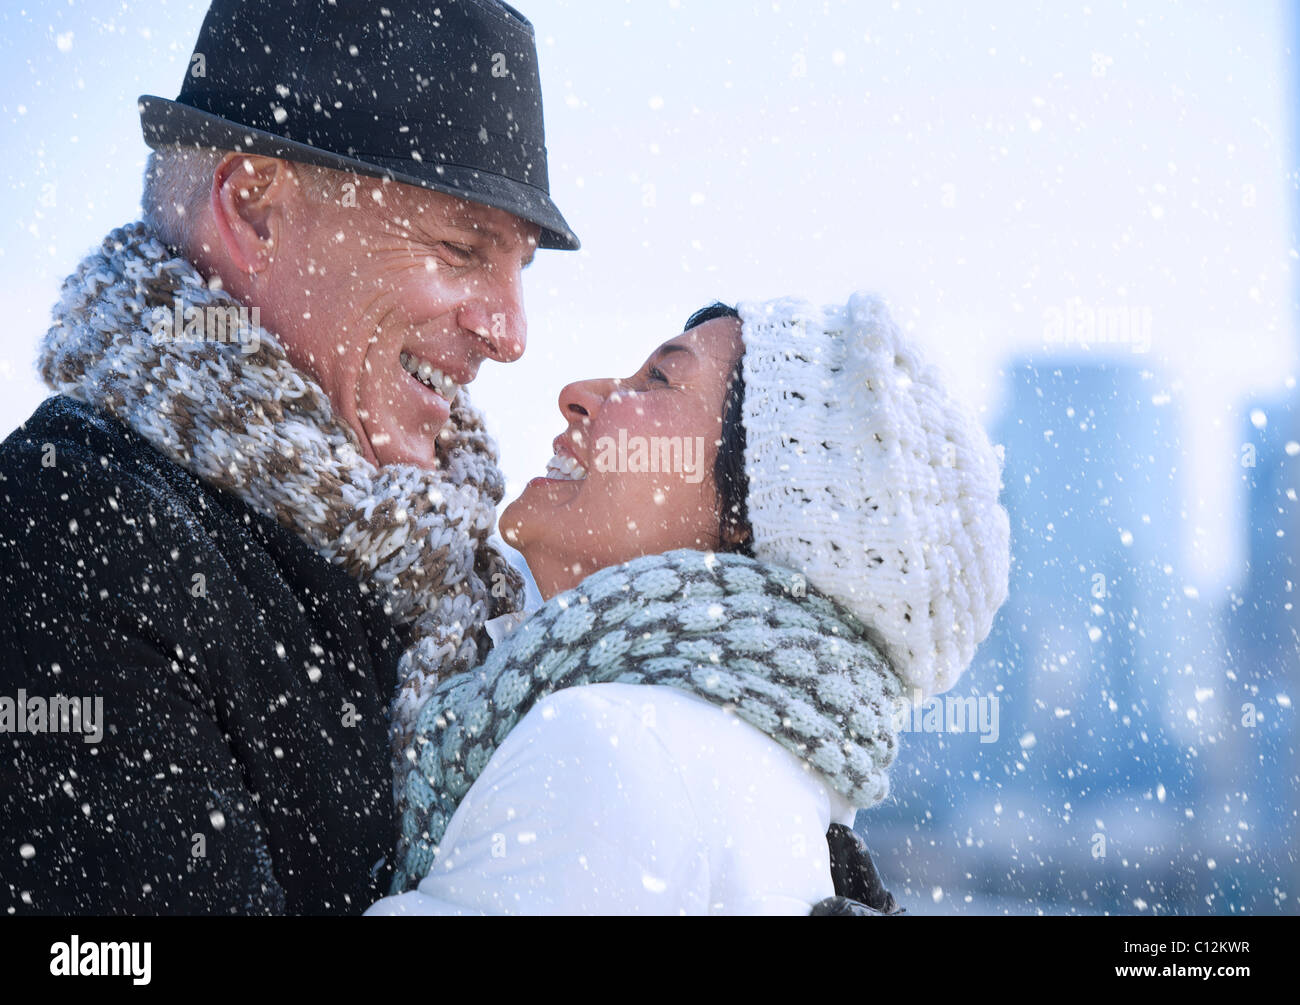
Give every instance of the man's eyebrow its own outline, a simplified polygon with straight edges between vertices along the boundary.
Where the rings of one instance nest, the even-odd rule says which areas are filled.
[[[471,217],[454,216],[441,221],[442,226],[457,230],[483,238],[495,243],[501,243],[502,235],[494,229],[474,221]]]

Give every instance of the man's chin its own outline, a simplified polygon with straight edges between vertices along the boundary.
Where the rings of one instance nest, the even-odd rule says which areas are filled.
[[[383,385],[364,389],[360,402],[370,406],[359,411],[357,426],[361,427],[362,437],[379,466],[402,464],[433,470],[440,467],[436,447],[438,434],[446,427],[451,415],[451,403],[412,379],[394,387]]]
[[[385,416],[373,426],[362,421],[366,441],[378,465],[404,464],[432,470],[440,466],[436,447],[438,435],[446,426],[450,418],[450,405],[443,408],[422,409],[416,415]]]
[[[436,436],[432,433],[421,434],[377,432],[368,437],[368,441],[377,466],[407,465],[429,470],[434,470],[440,467],[436,450]]]

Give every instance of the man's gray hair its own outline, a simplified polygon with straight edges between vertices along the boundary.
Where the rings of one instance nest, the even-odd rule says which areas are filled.
[[[175,247],[185,247],[192,232],[193,222],[201,213],[210,193],[213,175],[227,151],[215,149],[176,145],[153,150],[147,159],[141,201],[143,222],[165,242]]]
[[[165,242],[177,248],[186,248],[197,220],[201,218],[209,198],[214,173],[229,150],[171,145],[152,150],[146,163],[141,201],[143,222]],[[331,171],[327,169],[294,162],[294,171],[310,197],[320,199],[328,198]]]

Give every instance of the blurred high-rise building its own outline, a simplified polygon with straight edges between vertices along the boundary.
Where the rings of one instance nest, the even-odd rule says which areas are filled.
[[[1240,831],[1255,831],[1294,851],[1300,810],[1300,756],[1294,703],[1300,690],[1300,484],[1300,395],[1294,388],[1287,394],[1245,404],[1236,468],[1245,503],[1245,560],[1238,586],[1231,591],[1223,612],[1229,652],[1228,677],[1232,693],[1231,712],[1229,799]],[[1295,874],[1295,862],[1278,861],[1276,868]]]
[[[895,788],[896,805],[873,812],[868,828],[899,827],[922,817],[977,846],[987,874],[965,878],[968,885],[1084,909],[1130,911],[1138,901],[1165,911],[1204,910],[1214,882],[1185,852],[1199,840],[1215,739],[1221,728],[1223,639],[1213,609],[1187,580],[1188,501],[1179,406],[1144,358],[1060,356],[1024,356],[1007,366],[1006,406],[991,435],[1005,449],[1004,498],[1011,520],[1013,562],[1009,596],[961,691],[998,697],[1001,735],[996,744],[982,744],[970,737],[906,735]]]

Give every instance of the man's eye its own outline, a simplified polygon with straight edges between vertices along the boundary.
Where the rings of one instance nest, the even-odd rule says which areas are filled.
[[[469,263],[473,255],[472,249],[464,246],[446,242],[441,242],[441,248],[450,260],[453,265],[465,265]]]

